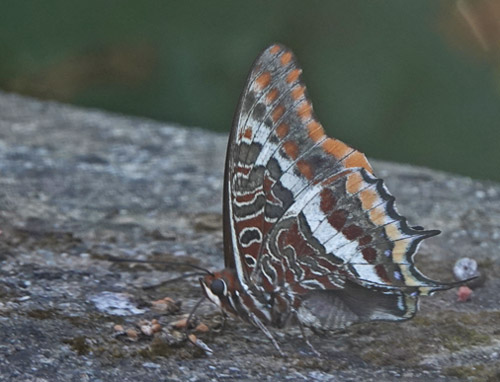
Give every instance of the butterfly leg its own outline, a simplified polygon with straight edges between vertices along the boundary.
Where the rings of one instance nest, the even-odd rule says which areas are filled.
[[[250,317],[255,326],[256,326],[265,334],[272,343],[282,357],[285,358],[285,354],[284,353],[281,349],[278,343],[264,324],[253,314],[252,313]]]
[[[205,297],[203,297],[197,301],[193,308],[190,312],[186,321],[186,331],[187,331],[191,323],[193,318],[194,318],[194,314],[195,312],[201,304],[205,301]]]
[[[216,330],[214,327],[213,331],[217,333],[221,333],[224,331],[226,324],[228,316],[222,309],[221,311],[221,315],[217,317],[221,318],[219,319],[217,319],[216,324],[219,325]]]
[[[302,324],[299,320],[297,320],[299,327],[301,331],[302,336],[304,340],[311,350],[317,357],[321,357],[321,353],[315,349],[315,348],[310,341],[309,338],[306,333],[305,329]]]
[[[194,317],[194,314],[197,309],[201,304],[201,303],[205,301],[205,297],[202,297],[195,305],[191,311],[186,321],[185,331],[185,335],[188,341],[205,352],[206,355],[210,355],[213,354],[213,350],[207,345],[202,341],[192,334],[189,333],[189,328],[192,321]]]

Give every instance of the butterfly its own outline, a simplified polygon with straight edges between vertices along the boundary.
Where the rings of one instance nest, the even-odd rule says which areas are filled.
[[[299,326],[308,344],[304,327],[320,331],[336,330],[357,323],[377,320],[400,321],[412,318],[416,312],[419,297],[453,287],[454,283],[442,283],[429,279],[416,268],[413,258],[422,240],[437,235],[440,231],[409,226],[406,219],[397,212],[394,199],[381,179],[377,178],[365,155],[337,139],[328,137],[315,115],[301,76],[302,71],[293,53],[283,45],[275,44],[264,50],[253,64],[236,111],[228,144],[225,164],[223,217],[225,269],[205,275],[200,281],[205,296],[225,312],[249,322],[264,332],[281,354],[281,348],[268,328],[281,328],[295,324]]]

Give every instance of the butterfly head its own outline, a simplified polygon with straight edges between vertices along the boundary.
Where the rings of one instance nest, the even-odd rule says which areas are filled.
[[[225,269],[224,270],[210,274],[200,278],[200,283],[205,296],[212,302],[224,310],[229,312],[233,311],[231,301],[237,295],[238,285],[237,278],[233,270]]]

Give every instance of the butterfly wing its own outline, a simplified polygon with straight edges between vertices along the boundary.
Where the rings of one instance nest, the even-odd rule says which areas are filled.
[[[235,268],[244,288],[253,287],[271,293],[283,293],[293,306],[298,299],[310,307],[333,298],[353,316],[344,322],[377,319],[399,319],[411,317],[416,309],[416,296],[449,287],[429,279],[417,270],[412,257],[422,240],[440,232],[412,229],[397,211],[394,200],[380,179],[376,178],[364,154],[335,139],[327,137],[315,116],[301,77],[301,71],[292,53],[281,45],[273,45],[264,51],[254,63],[236,113],[227,153],[225,179],[225,266]],[[372,306],[366,303],[376,301],[380,302]],[[321,325],[331,327],[331,322]]]
[[[255,268],[262,249],[263,239],[279,217],[288,209],[293,202],[292,195],[285,182],[275,183],[283,174],[284,163],[279,163],[280,153],[285,152],[290,156],[298,156],[306,147],[297,145],[310,143],[291,140],[286,138],[306,132],[304,122],[307,118],[311,123],[308,127],[310,136],[317,138],[322,134],[322,127],[311,118],[312,109],[305,95],[305,87],[300,80],[301,70],[291,52],[280,45],[273,45],[264,51],[254,62],[236,112],[229,141],[226,158],[224,198],[225,267],[235,268],[241,280],[247,279]],[[340,149],[341,142],[330,140],[331,149]],[[348,152],[353,150],[344,145],[347,158]],[[327,167],[329,163],[324,163],[323,167]],[[305,166],[302,171],[307,172]]]

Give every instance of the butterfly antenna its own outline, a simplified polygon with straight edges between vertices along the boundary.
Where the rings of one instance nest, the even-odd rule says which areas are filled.
[[[198,272],[189,272],[181,275],[177,277],[163,281],[158,284],[150,285],[143,286],[142,289],[145,290],[154,289],[171,283],[191,277],[198,276],[202,276],[206,275],[206,273]]]
[[[197,272],[187,273],[185,277],[200,275],[213,275],[213,273],[206,269],[202,267],[185,262],[166,261],[156,260],[141,260],[137,259],[133,260],[129,259],[119,258],[112,256],[108,256],[107,260],[112,262],[131,263],[153,264],[157,264],[173,266],[186,266],[197,270],[202,272]],[[182,275],[181,277],[170,280],[169,281],[177,280],[183,278]]]

